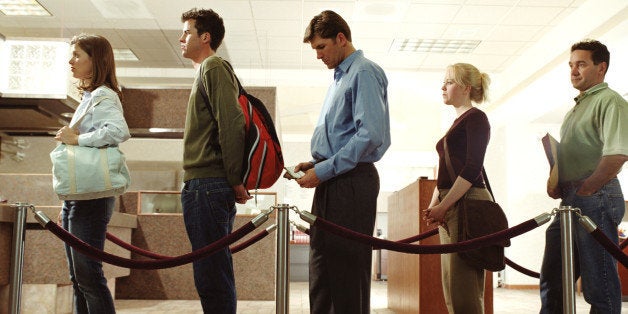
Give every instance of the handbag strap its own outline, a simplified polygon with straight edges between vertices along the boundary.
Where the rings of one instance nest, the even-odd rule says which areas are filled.
[[[451,161],[447,144],[447,137],[444,137],[443,139],[445,158],[447,170],[452,183],[452,186],[455,181],[454,170]],[[491,195],[493,199],[493,201],[495,201],[495,197],[494,196],[484,167],[482,167],[482,174],[487,188]],[[466,198],[466,194],[465,192],[465,196]]]

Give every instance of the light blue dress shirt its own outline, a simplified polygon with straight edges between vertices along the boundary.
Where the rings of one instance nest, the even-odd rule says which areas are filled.
[[[390,132],[389,107],[387,97],[387,86],[388,82],[384,72],[378,65],[364,57],[362,50],[357,50],[340,63],[335,69],[333,82],[328,90],[322,110],[311,140],[311,150],[315,165],[315,172],[320,181],[325,181],[351,170],[360,162],[375,162],[381,159],[391,143]]]
[[[78,129],[79,133],[78,141],[80,146],[98,147],[109,146],[115,146],[125,141],[130,138],[130,133],[123,114],[123,108],[117,93],[111,89],[105,86],[101,86],[90,92],[84,91],[82,99],[80,104],[77,108],[70,124],[70,126]],[[78,126],[73,126],[82,115],[83,117]],[[94,101],[98,102],[95,106],[91,106]]]

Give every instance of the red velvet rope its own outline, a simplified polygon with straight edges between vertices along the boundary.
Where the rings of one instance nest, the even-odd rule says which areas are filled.
[[[438,229],[437,227],[435,228],[430,230],[414,236],[403,239],[394,242],[403,243],[413,243],[438,234]],[[308,234],[309,236],[309,229],[305,229],[304,233]],[[380,249],[378,248],[373,248],[376,249]]]
[[[230,248],[232,254],[240,251],[244,249],[257,242],[265,237],[269,234],[268,230],[263,230],[252,237],[241,243]]]
[[[115,244],[127,250],[139,255],[150,258],[155,259],[167,259],[172,257],[151,252],[130,244],[118,238],[114,235],[108,232],[106,234],[106,238]],[[245,241],[230,248],[232,254],[233,254],[245,249],[251,245],[266,237],[270,233],[266,230],[263,230]]]
[[[438,229],[437,227],[430,230],[414,236],[403,239],[394,242],[401,243],[413,243],[424,239],[432,236],[438,234]],[[376,250],[383,249],[381,248],[373,245],[373,249]]]
[[[540,274],[537,272],[535,272],[524,267],[514,262],[506,257],[505,258],[505,264],[518,271],[522,273],[531,277],[538,278],[540,278]]]
[[[503,241],[520,235],[534,229],[539,226],[535,220],[531,219],[511,228],[488,235],[461,242],[451,244],[433,245],[416,245],[385,240],[366,235],[332,223],[321,218],[318,216],[312,225],[334,234],[381,249],[385,249],[399,252],[415,254],[437,254],[458,252],[475,249],[503,242]]]
[[[117,245],[127,250],[142,256],[158,260],[172,258],[171,256],[162,255],[148,251],[125,242],[114,235],[108,232],[106,234],[106,238]]]
[[[432,236],[438,234],[438,227],[435,228],[430,230],[414,236],[396,241],[396,242],[401,243],[413,243],[424,239]]]
[[[589,233],[597,240],[598,244],[599,243],[619,262],[626,268],[628,268],[628,256],[611,240],[598,228]]]
[[[540,278],[540,274],[531,270],[527,269],[520,265],[505,257],[505,264],[518,271],[528,276],[536,278]],[[403,241],[411,241],[409,243],[415,242],[434,235],[438,233],[438,228],[436,228],[431,230],[415,236],[405,239],[396,241],[400,243]],[[309,234],[309,229],[306,229],[304,233]],[[628,239],[626,242],[628,245]],[[378,248],[373,248],[376,249]]]
[[[158,269],[169,268],[182,265],[208,256],[220,250],[237,241],[245,236],[256,228],[254,224],[250,222],[226,236],[216,241],[205,247],[186,254],[175,257],[156,260],[144,260],[140,261],[124,258],[102,251],[91,246],[68,232],[50,220],[44,227],[50,231],[73,248],[85,255],[93,259],[105,262],[117,266],[134,269]]]

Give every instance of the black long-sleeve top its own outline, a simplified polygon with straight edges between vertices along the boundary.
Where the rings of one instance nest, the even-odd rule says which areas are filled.
[[[483,163],[490,136],[490,126],[486,113],[474,107],[468,110],[455,120],[450,128],[443,138],[437,143],[436,148],[439,155],[439,167],[437,181],[437,187],[440,189],[448,189],[452,187],[453,183],[448,172],[446,162],[443,142],[446,138],[453,170],[454,168],[454,179],[459,176],[472,183],[472,187],[485,187],[484,180],[482,173]]]

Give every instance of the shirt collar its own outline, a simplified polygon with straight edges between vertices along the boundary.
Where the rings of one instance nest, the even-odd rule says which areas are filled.
[[[584,98],[599,91],[608,87],[608,83],[604,82],[601,83],[596,85],[583,92],[573,99],[577,102],[578,102]]]
[[[361,50],[356,50],[346,58],[335,68],[334,73],[334,80],[338,80],[344,73],[347,73],[350,67],[355,60],[357,58],[363,56],[363,51]]]

